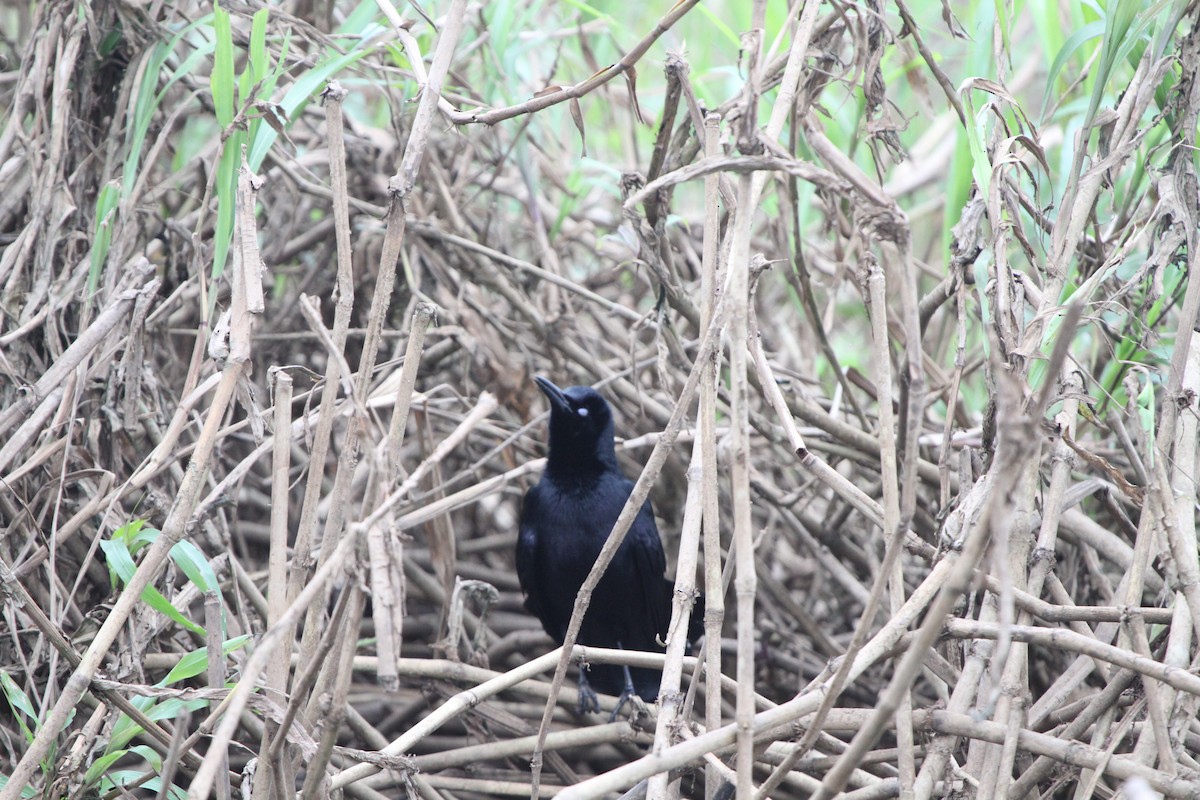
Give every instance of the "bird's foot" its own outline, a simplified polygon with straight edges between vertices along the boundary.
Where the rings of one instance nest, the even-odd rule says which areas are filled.
[[[626,704],[629,704],[632,710],[630,717],[631,724],[640,718],[650,718],[650,713],[649,708],[645,701],[637,694],[629,690],[624,690],[618,698],[618,701],[609,718],[609,722],[615,722]]]
[[[616,706],[610,716],[609,722],[615,722],[626,703],[630,703],[633,709],[631,720],[643,716],[649,716],[649,710],[646,703],[637,693],[634,687],[630,670],[628,666],[624,666],[625,684]]]
[[[580,664],[579,677],[579,698],[577,708],[577,712],[581,715],[592,713],[599,713],[601,709],[598,697],[595,691],[591,688],[586,676],[586,667]]]

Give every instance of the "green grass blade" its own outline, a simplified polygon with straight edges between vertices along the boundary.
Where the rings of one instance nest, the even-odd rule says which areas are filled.
[[[121,584],[127,585],[137,570],[131,552],[123,540],[101,540],[100,545],[103,551],[111,573],[120,579]],[[187,619],[159,592],[151,586],[146,586],[140,598],[156,611],[163,614],[178,624],[202,635],[206,632],[204,628]]]

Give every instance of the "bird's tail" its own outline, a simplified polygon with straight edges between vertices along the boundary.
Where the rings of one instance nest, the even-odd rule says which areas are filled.
[[[704,633],[705,600],[704,595],[700,594],[696,599],[694,603],[689,621],[688,634],[689,644],[694,645]]]

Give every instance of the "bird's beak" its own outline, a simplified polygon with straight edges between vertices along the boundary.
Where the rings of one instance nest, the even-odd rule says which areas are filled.
[[[553,410],[564,412],[570,412],[570,404],[564,392],[547,378],[537,375],[534,379],[539,388],[549,401]]]

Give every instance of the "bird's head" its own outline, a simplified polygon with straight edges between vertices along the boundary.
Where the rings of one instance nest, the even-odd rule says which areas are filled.
[[[578,386],[562,389],[544,377],[538,376],[535,381],[550,403],[550,443],[549,454],[550,468],[557,472],[590,472],[602,467],[616,466],[612,410],[607,401],[592,387]]]

